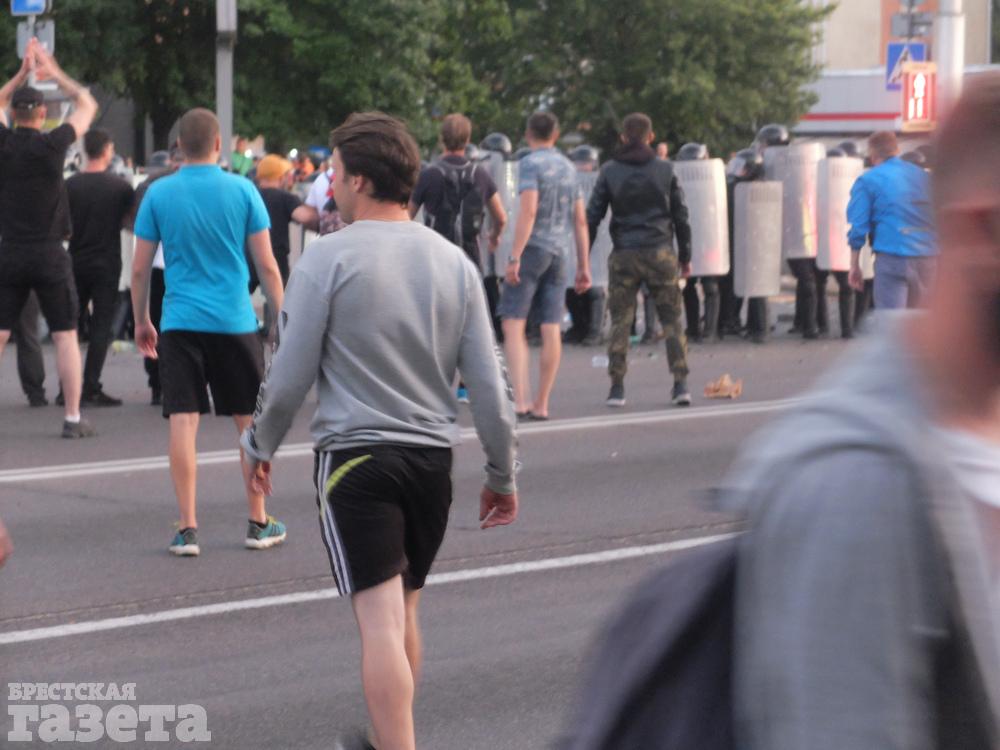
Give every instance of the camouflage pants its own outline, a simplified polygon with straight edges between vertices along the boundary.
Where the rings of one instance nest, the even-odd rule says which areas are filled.
[[[678,261],[671,248],[649,248],[644,249],[615,250],[609,257],[609,304],[612,326],[608,351],[610,376],[613,383],[623,383],[627,368],[627,356],[631,329],[636,313],[636,297],[640,286],[644,281],[654,302],[663,331],[670,371],[676,379],[684,380],[689,372],[686,360],[686,339],[681,321],[682,301],[678,280]]]

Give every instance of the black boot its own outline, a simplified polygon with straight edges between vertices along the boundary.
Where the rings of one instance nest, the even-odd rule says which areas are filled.
[[[607,292],[603,287],[596,287],[589,290],[586,295],[589,305],[589,327],[580,344],[586,346],[593,346],[601,343],[606,308]]]

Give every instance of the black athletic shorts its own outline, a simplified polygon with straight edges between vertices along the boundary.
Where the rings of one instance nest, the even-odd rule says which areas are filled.
[[[452,498],[452,449],[392,445],[375,445],[362,448],[316,452],[315,478],[322,536],[340,595],[350,596],[402,574],[404,586],[411,591],[422,588],[444,537]]]
[[[51,331],[56,332],[76,330],[79,315],[78,300],[72,270],[72,260],[59,242],[28,246],[16,246],[5,243],[0,245],[0,330],[10,331],[15,327],[30,291],[35,291],[42,312]]]
[[[255,410],[258,393],[264,372],[262,341],[257,333],[239,334],[227,334],[177,330],[170,330],[161,334],[157,346],[164,418],[176,413],[209,413],[212,403],[217,416],[252,415]],[[210,387],[212,399],[210,404],[208,393]]]

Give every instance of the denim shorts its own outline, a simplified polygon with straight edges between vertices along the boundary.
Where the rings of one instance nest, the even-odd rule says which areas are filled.
[[[562,323],[566,284],[566,264],[562,257],[543,250],[529,247],[522,253],[519,271],[520,282],[517,286],[504,283],[497,313],[503,319],[527,320],[530,311],[543,324]]]

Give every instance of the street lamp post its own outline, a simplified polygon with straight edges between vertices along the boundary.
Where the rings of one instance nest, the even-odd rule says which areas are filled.
[[[941,0],[938,14],[935,20],[934,55],[937,62],[938,97],[941,113],[946,113],[961,93],[964,73],[965,55],[965,19],[962,0]]]
[[[216,82],[216,106],[220,127],[223,158],[228,161],[231,159],[233,130],[233,60],[237,29],[237,15],[236,0],[216,0],[217,29]]]

